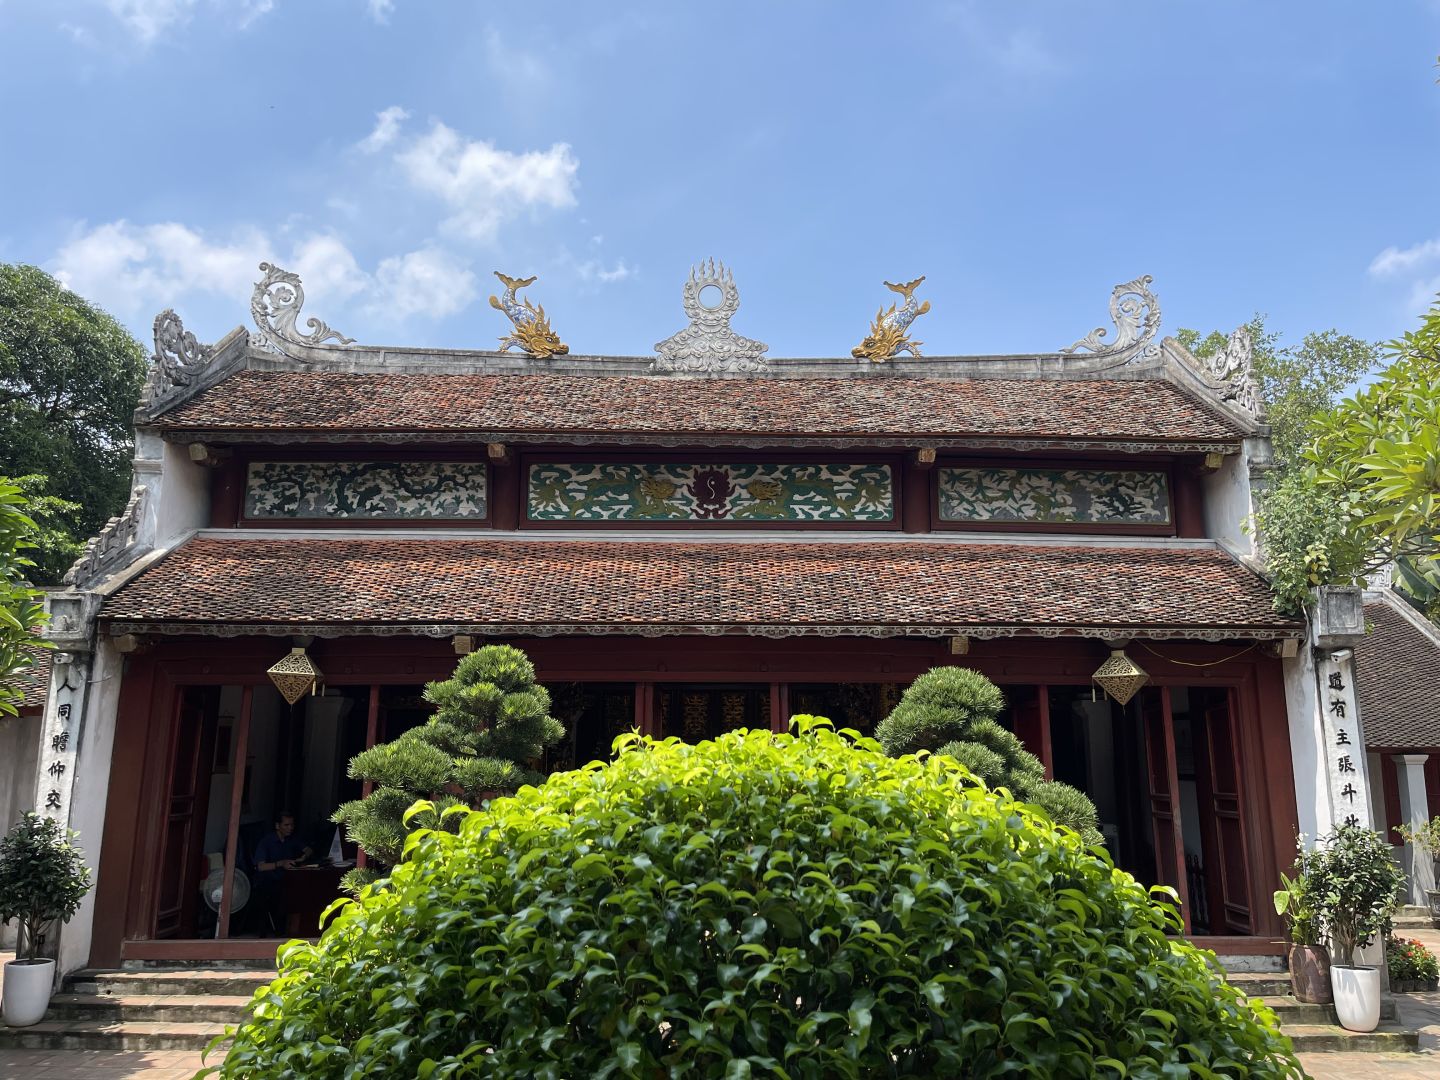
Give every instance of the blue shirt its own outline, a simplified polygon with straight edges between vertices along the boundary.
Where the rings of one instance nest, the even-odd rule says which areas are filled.
[[[298,859],[305,851],[305,844],[294,834],[283,838],[273,830],[258,843],[254,853],[254,862],[260,878],[264,880],[274,880],[284,873],[283,869],[278,867],[270,870],[259,870],[261,863],[274,863],[286,859]]]

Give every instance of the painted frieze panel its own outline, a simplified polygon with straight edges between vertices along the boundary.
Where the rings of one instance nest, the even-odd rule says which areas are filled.
[[[608,463],[536,463],[529,466],[527,504],[530,521],[633,522],[777,522],[856,523],[892,521],[894,514],[894,486],[891,466],[882,464],[690,464]]]
[[[1040,468],[946,467],[939,469],[939,516],[942,521],[972,523],[1031,523],[1105,525],[1168,525],[1172,519],[1167,473],[1160,471]]]
[[[245,489],[245,516],[250,519],[483,520],[487,517],[487,480],[485,463],[416,461],[394,462],[323,461],[291,462],[251,462]]]

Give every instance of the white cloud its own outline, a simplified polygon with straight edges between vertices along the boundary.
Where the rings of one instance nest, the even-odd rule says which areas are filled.
[[[551,83],[552,67],[537,54],[506,41],[497,29],[490,27],[485,31],[485,51],[487,67],[491,75],[508,94],[531,94]]]
[[[196,291],[246,296],[257,275],[256,265],[271,252],[267,239],[257,230],[245,227],[224,241],[211,241],[187,226],[174,222],[137,226],[123,219],[91,228],[79,227],[53,260],[56,276],[64,285],[122,315],[141,316],[151,309],[173,304],[176,298]]]
[[[428,132],[410,140],[396,152],[395,159],[413,188],[437,197],[450,208],[453,215],[446,224],[471,239],[484,242],[493,239],[499,227],[525,209],[543,207],[561,209],[576,205],[575,191],[578,162],[567,143],[556,143],[547,150],[516,153],[498,148],[488,140],[470,140],[437,120]]]
[[[288,246],[288,255],[261,230],[245,226],[225,240],[211,239],[187,225],[171,222],[143,226],[120,220],[89,228],[80,226],[51,263],[54,274],[68,289],[95,301],[125,319],[138,321],[165,307],[179,307],[189,300],[209,295],[242,311],[259,276],[258,263],[268,259],[300,274],[310,301],[325,310],[327,319],[337,323],[348,301],[387,322],[418,316],[441,318],[465,309],[477,296],[477,279],[464,260],[431,246],[381,260],[373,274],[366,272],[341,238],[329,233],[311,234]]]
[[[591,259],[575,263],[576,274],[583,282],[596,282],[607,284],[618,282],[634,276],[638,271],[622,259],[618,260],[613,267],[607,268],[598,260]]]
[[[394,0],[367,0],[367,6],[372,17],[378,22],[383,23],[388,21],[388,17],[394,8]]]
[[[374,153],[390,145],[398,136],[401,124],[410,116],[409,112],[399,106],[391,106],[376,114],[376,124],[370,133],[356,145],[364,153]]]
[[[371,308],[401,320],[417,315],[440,318],[457,313],[469,305],[477,295],[476,277],[468,268],[468,264],[440,250],[428,248],[384,260],[377,266]]]
[[[119,19],[144,43],[151,42],[171,26],[187,19],[197,0],[104,0],[105,6],[115,17]]]
[[[1394,246],[1387,247],[1374,258],[1369,267],[1369,274],[1376,276],[1392,276],[1413,271],[1432,262],[1440,262],[1440,238],[1435,238],[1402,249]]]

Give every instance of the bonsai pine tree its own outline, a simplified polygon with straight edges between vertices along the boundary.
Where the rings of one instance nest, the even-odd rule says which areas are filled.
[[[483,800],[544,779],[525,764],[564,737],[564,727],[550,715],[550,697],[545,688],[536,684],[534,666],[522,651],[510,646],[491,645],[462,658],[450,680],[427,684],[423,697],[437,708],[431,720],[394,740],[363,751],[350,761],[349,776],[375,785],[369,796],[340,806],[332,819],[345,826],[349,839],[365,849],[368,861],[388,867],[399,863],[410,829],[448,827],[443,811],[454,805],[476,806]],[[344,885],[354,893],[380,874],[370,866],[348,873]],[[419,800],[429,800],[434,806],[406,820],[406,812]]]
[[[1084,793],[1065,783],[1045,780],[1042,761],[1026,750],[1019,739],[995,720],[1006,704],[999,688],[982,674],[962,667],[938,667],[917,678],[888,717],[877,726],[875,736],[890,757],[897,757],[923,750],[947,755],[960,761],[990,788],[1005,787],[1016,797],[1040,806],[1053,820],[1080,833],[1089,844],[1101,844],[1096,807]]]

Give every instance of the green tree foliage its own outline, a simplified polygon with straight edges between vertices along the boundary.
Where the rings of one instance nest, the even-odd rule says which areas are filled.
[[[598,1077],[787,1078],[1184,1076],[1298,1078],[1303,1075],[1270,1010],[1244,1000],[1203,953],[1181,940],[1173,909],[1031,808],[981,787],[949,756],[890,758],[870,739],[852,743],[812,717],[796,717],[797,735],[742,730],[696,745],[622,735],[617,760],[564,773],[477,812],[457,811],[458,830],[416,832],[389,883],[344,906],[318,943],[293,943],[281,952],[279,977],[256,1001],[218,1072],[233,1077],[476,1076],[549,1080]]]
[[[409,830],[420,827],[438,828],[445,811],[453,806],[477,805],[482,800],[544,779],[525,764],[564,737],[564,727],[550,715],[550,697],[544,687],[535,684],[535,668],[523,652],[510,646],[491,645],[463,657],[450,680],[427,684],[423,697],[437,708],[429,722],[353,757],[348,775],[375,785],[369,796],[339,806],[333,820],[345,826],[350,840],[364,848],[369,859],[391,867],[399,861]],[[378,875],[368,868],[347,874],[346,886],[355,891]],[[429,800],[433,808],[407,824],[405,814],[417,800]]]
[[[0,476],[0,716],[15,715],[23,695],[16,685],[17,677],[34,664],[36,648],[48,646],[33,633],[46,620],[41,593],[30,585],[28,576],[34,565],[26,553],[35,547],[36,524],[27,514],[29,503],[20,487]]]
[[[1360,583],[1373,571],[1393,561],[1417,569],[1407,580],[1414,586],[1423,575],[1426,563],[1440,555],[1440,304],[1434,305],[1417,332],[1409,333],[1383,347],[1391,362],[1372,383],[1335,405],[1310,417],[1303,451],[1262,498],[1257,519],[1279,609],[1298,612],[1308,602],[1310,586]]]
[[[1380,361],[1380,346],[1331,329],[1306,334],[1297,346],[1282,345],[1280,334],[1267,330],[1264,315],[1257,313],[1247,325],[1252,335],[1254,375],[1264,402],[1275,448],[1282,461],[1298,460],[1308,440],[1312,417],[1331,406],[1336,397],[1374,370]],[[1175,336],[1196,356],[1204,359],[1226,348],[1228,335],[1216,330],[1204,335],[1192,329],[1180,329]]]
[[[1393,927],[1393,917],[1400,904],[1406,877],[1393,857],[1389,844],[1378,832],[1359,826],[1339,826],[1322,839],[1315,850],[1304,854],[1298,865],[1306,881],[1305,886],[1326,933],[1334,941],[1336,962],[1354,966],[1356,952],[1380,937],[1388,937]]]
[[[0,923],[13,919],[19,920],[26,960],[36,958],[47,926],[56,921],[64,922],[74,915],[90,887],[90,873],[84,862],[83,853],[72,844],[76,834],[67,832],[57,821],[28,811],[0,841]]]
[[[50,512],[50,527],[69,535],[68,545],[53,545],[39,561],[40,583],[56,583],[65,568],[59,565],[61,549],[73,551],[122,509],[129,495],[132,417],[146,373],[146,353],[139,343],[112,317],[60,285],[55,279],[33,266],[0,264],[0,473],[27,477],[35,473],[49,478],[49,493],[59,499]]]
[[[955,757],[990,788],[1005,787],[1015,796],[1041,806],[1057,822],[1078,831],[1088,844],[1103,844],[1094,803],[1080,790],[1056,781],[1045,781],[1043,763],[995,719],[1006,706],[1001,690],[981,673],[961,667],[938,667],[917,678],[888,717],[876,726],[875,737],[888,754],[898,757],[923,750]]]

